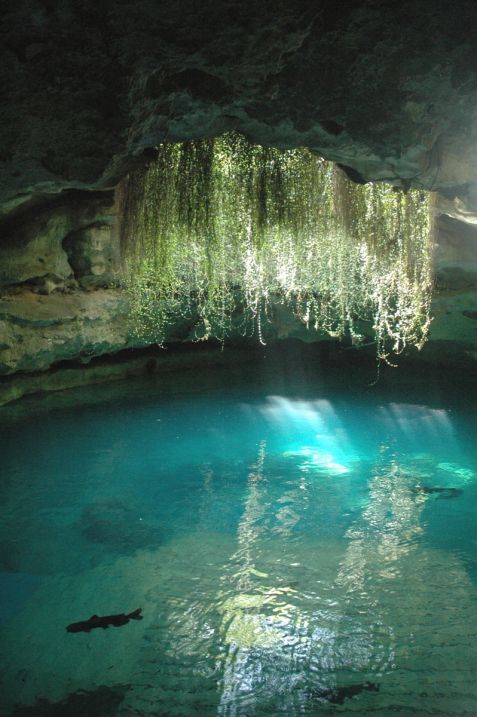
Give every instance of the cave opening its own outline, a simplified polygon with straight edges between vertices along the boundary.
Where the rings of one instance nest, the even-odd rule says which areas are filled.
[[[377,359],[386,361],[410,346],[422,347],[428,335],[432,289],[432,266],[431,195],[421,190],[401,190],[386,184],[355,184],[335,165],[305,149],[283,150],[255,145],[235,132],[217,138],[161,145],[154,161],[130,174],[123,190],[124,219],[121,232],[123,264],[122,279],[130,294],[133,331],[139,336],[162,344],[175,320],[190,320],[192,341],[215,338],[222,342],[231,335],[257,335],[259,343],[266,344],[267,325],[274,322],[274,306],[286,306],[306,327],[338,339],[348,338],[354,345],[375,344]]]

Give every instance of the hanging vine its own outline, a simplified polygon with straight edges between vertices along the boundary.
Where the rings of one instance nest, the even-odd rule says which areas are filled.
[[[177,317],[198,317],[197,339],[216,337],[222,340],[232,331],[232,316],[241,308],[245,325],[254,326],[263,342],[264,323],[273,303],[287,303],[307,326],[340,338],[346,335],[359,342],[363,325],[373,335],[379,359],[385,359],[411,345],[421,348],[428,335],[432,284],[429,197],[423,191],[400,192],[385,184],[354,185],[339,169],[305,149],[281,150],[253,145],[234,132],[215,139],[160,145],[157,161],[130,175],[122,233],[124,281],[130,293],[132,326],[137,334],[161,343]]]

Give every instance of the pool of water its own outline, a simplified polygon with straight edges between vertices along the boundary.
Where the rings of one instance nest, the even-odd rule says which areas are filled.
[[[358,375],[280,370],[275,363],[267,378],[251,364],[240,377],[189,375],[188,383],[162,385],[152,379],[28,399],[0,411],[1,468],[0,631],[1,643],[0,714],[49,714],[49,703],[65,704],[64,714],[77,714],[67,705],[71,695],[122,694],[113,706],[84,707],[81,715],[247,717],[263,715],[477,715],[477,416],[474,390],[422,374],[413,376],[401,365],[401,385],[388,382],[370,389]],[[127,613],[141,607],[143,619],[88,632],[68,633],[65,626],[91,617]],[[37,705],[23,713],[17,705]]]

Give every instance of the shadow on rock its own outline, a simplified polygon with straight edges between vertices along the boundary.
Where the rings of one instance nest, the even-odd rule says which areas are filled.
[[[115,717],[119,706],[129,688],[128,686],[120,685],[112,687],[101,686],[92,691],[79,690],[58,703],[52,703],[45,699],[39,699],[35,705],[26,707],[16,707],[9,717]]]
[[[158,527],[147,524],[143,519],[140,511],[128,504],[125,500],[104,498],[100,499],[89,505],[83,510],[80,521],[80,528],[83,536],[92,542],[103,545],[112,551],[124,554],[131,553],[138,549],[156,546],[163,542],[162,532]]]
[[[448,499],[455,498],[459,497],[463,493],[462,489],[451,487],[418,486],[411,489],[414,494],[430,495],[434,494],[441,499]]]

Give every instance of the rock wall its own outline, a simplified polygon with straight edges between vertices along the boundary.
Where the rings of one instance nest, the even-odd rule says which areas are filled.
[[[92,358],[145,346],[132,332],[128,320],[128,301],[125,292],[118,286],[119,248],[118,210],[112,193],[89,194],[72,192],[50,206],[30,210],[21,223],[16,220],[0,239],[0,377],[40,372],[65,362],[89,363]],[[439,218],[434,260],[436,283],[430,341],[422,354],[430,360],[437,361],[464,356],[477,357],[477,226],[442,214]],[[267,330],[268,340],[295,338],[309,342],[325,338],[306,329],[286,307],[276,306],[274,322]],[[179,320],[170,333],[170,343],[191,341],[195,322]],[[33,384],[38,388],[38,378]]]
[[[439,218],[437,238],[434,261],[435,271],[435,288],[432,309],[434,318],[431,328],[429,345],[425,351],[430,355],[434,349],[435,360],[442,360],[447,353],[451,356],[462,353],[477,360],[477,225],[471,223],[467,224],[452,218],[444,214]]]
[[[113,0],[18,0],[4,8],[0,33],[0,169],[0,376],[42,371],[63,361],[89,362],[90,358],[141,345],[127,327],[127,300],[115,281],[118,256],[117,215],[112,190],[131,168],[141,164],[159,142],[213,136],[234,128],[258,143],[281,147],[305,146],[338,163],[355,181],[384,180],[402,187],[416,186],[440,191],[442,212],[435,257],[436,285],[430,343],[422,354],[432,360],[457,354],[477,356],[477,258],[477,77],[474,66],[477,53],[477,5],[474,0],[460,0],[458,7],[446,0],[344,0],[338,3],[327,0],[214,0],[169,2]],[[278,307],[270,338],[314,338],[283,309]],[[191,338],[193,326],[177,325],[173,339],[181,342]]]
[[[4,93],[0,113],[0,209],[4,214],[72,188],[85,190],[110,188],[152,147],[165,140],[176,141],[218,134],[234,128],[258,143],[284,147],[307,146],[326,158],[340,162],[355,179],[382,180],[440,190],[477,211],[477,76],[474,69],[477,52],[477,6],[474,0],[462,0],[456,5],[446,0],[340,0],[299,0],[293,3],[282,0],[177,0],[167,3],[148,0],[132,3],[125,0],[19,0],[3,9],[0,49],[0,86]]]
[[[86,195],[78,193],[58,201],[51,206],[37,210],[33,209],[19,223],[13,222],[3,227],[0,244],[0,375],[19,371],[42,370],[61,360],[75,358],[86,360],[93,355],[123,347],[128,341],[121,322],[122,298],[112,289],[115,266],[111,238],[114,219],[114,211],[111,195]]]

